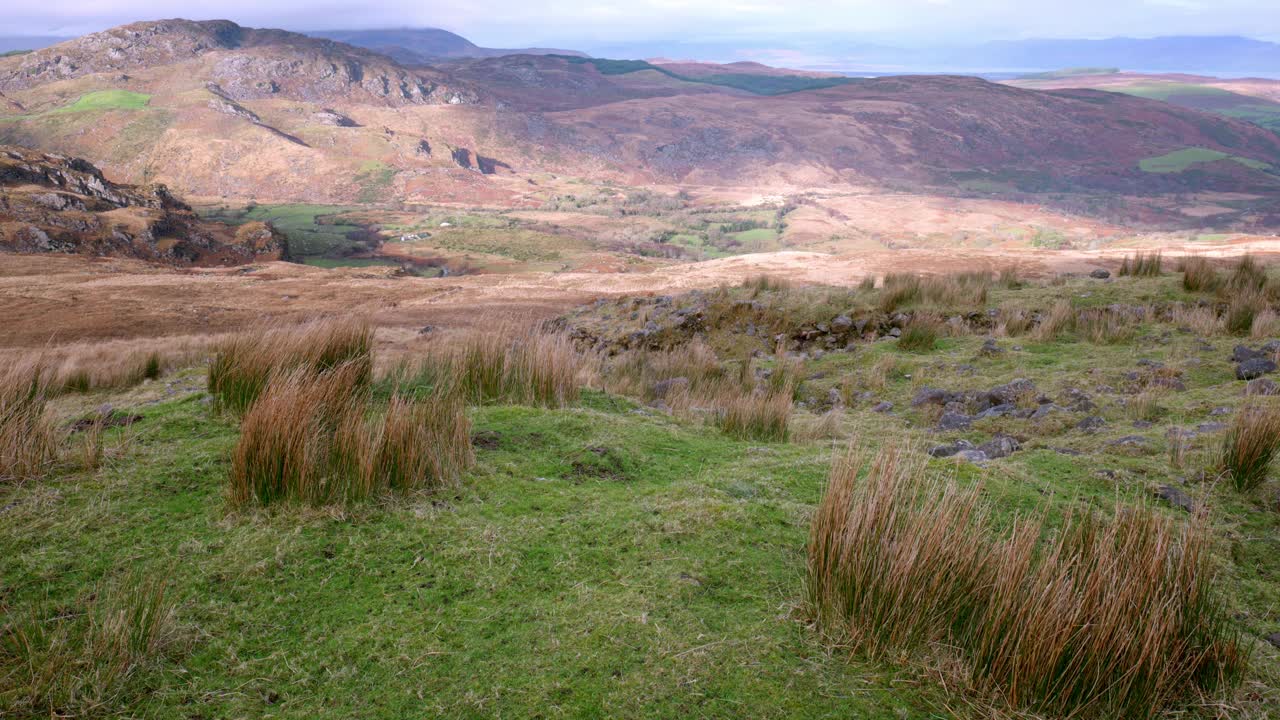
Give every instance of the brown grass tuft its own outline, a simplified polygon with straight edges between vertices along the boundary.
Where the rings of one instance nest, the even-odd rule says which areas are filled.
[[[808,598],[819,629],[830,641],[876,659],[892,654],[927,653],[942,645],[960,654],[976,691],[996,690],[1015,706],[1063,716],[1148,717],[1171,704],[1196,698],[1238,678],[1246,658],[1221,602],[1214,596],[1207,524],[1201,522],[1183,523],[1145,508],[1120,510],[1112,521],[1092,515],[1070,519],[1053,537],[1047,535],[1044,517],[1018,522],[1005,532],[996,530],[976,488],[963,489],[926,471],[927,466],[907,449],[895,446],[882,448],[872,459],[856,450],[834,464],[828,486],[812,522],[808,550]]]
[[[81,598],[75,607],[47,612],[5,613],[5,622],[0,628],[0,705],[14,712],[15,716],[46,717],[82,717],[126,711],[131,696],[149,691],[138,684],[141,676],[175,646],[174,603],[163,577],[131,575],[112,586],[101,587]]]
[[[234,451],[229,479],[229,499],[234,506],[267,505],[290,500],[312,505],[337,504],[361,500],[385,491],[440,487],[456,482],[473,460],[469,437],[470,424],[460,398],[443,394],[422,401],[394,396],[383,410],[371,407],[362,377],[367,370],[357,361],[316,375],[306,367],[275,375],[241,421],[241,437]]]
[[[1232,482],[1239,491],[1248,492],[1258,487],[1264,482],[1276,456],[1280,449],[1280,405],[1273,403],[1255,403],[1246,406],[1239,411],[1223,439],[1218,462],[1219,468]]]
[[[1189,292],[1212,292],[1217,290],[1221,287],[1222,279],[1216,269],[1205,257],[1186,257],[1181,261],[1180,268],[1183,273],[1183,288]]]
[[[1137,252],[1131,257],[1126,255],[1118,271],[1118,276],[1151,277],[1157,277],[1163,274],[1163,261],[1162,252],[1157,251],[1152,253]]]
[[[249,409],[266,387],[273,374],[303,369],[311,373],[321,373],[339,366],[347,366],[346,372],[353,373],[361,384],[367,384],[372,374],[373,330],[363,321],[352,317],[317,321],[294,327],[271,327],[235,335],[220,344],[209,367],[209,389],[221,407],[236,413],[243,413]]]
[[[47,409],[46,397],[49,390],[49,375],[42,360],[15,363],[0,372],[0,482],[23,482],[41,477],[57,459],[62,434],[55,425]]]

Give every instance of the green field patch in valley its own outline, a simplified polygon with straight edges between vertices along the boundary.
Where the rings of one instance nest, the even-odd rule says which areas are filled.
[[[1140,168],[1145,172],[1161,174],[1183,172],[1198,164],[1214,162],[1224,160],[1231,160],[1250,168],[1260,170],[1268,170],[1271,166],[1256,160],[1232,155],[1215,150],[1195,147],[1179,150],[1163,155],[1144,159],[1139,162]]]
[[[87,93],[78,98],[74,103],[52,111],[52,113],[83,112],[105,110],[141,110],[147,107],[151,99],[151,95],[118,89],[110,89]]]

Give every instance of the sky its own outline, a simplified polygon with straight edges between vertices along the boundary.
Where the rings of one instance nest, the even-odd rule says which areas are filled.
[[[1241,35],[1280,42],[1280,0],[548,0],[386,0],[378,3],[353,0],[221,0],[215,4],[194,6],[189,0],[54,0],[50,2],[0,2],[0,35],[77,35],[136,20],[178,16],[194,19],[227,18],[246,26],[309,30],[386,27],[443,27],[488,47],[553,46],[591,50],[635,42],[725,42],[748,37],[756,42],[803,43],[807,38],[838,37],[864,42],[903,45],[962,44],[1001,39],[1180,35]]]

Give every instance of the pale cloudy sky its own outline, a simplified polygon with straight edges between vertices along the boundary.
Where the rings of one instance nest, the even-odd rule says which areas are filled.
[[[967,43],[994,39],[1235,34],[1280,41],[1280,0],[617,0],[385,0],[379,3],[350,0],[231,0],[194,4],[187,0],[5,0],[0,3],[0,35],[74,35],[136,20],[166,17],[225,18],[255,27],[281,27],[294,30],[416,26],[450,28],[485,46],[555,45],[589,50],[614,44],[661,40],[697,42],[749,37],[756,40],[835,36],[888,44]]]

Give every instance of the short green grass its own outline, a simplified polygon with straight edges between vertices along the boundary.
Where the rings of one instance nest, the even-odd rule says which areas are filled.
[[[1224,160],[1230,160],[1253,169],[1265,170],[1272,167],[1261,161],[1235,156],[1212,149],[1195,147],[1182,149],[1159,156],[1142,159],[1138,166],[1145,172],[1161,174],[1183,172],[1201,163],[1209,163]]]
[[[1213,408],[1238,409],[1244,401],[1229,358],[1234,338],[1199,339],[1166,323],[1147,322],[1126,343],[1095,345],[1066,336],[1051,342],[1002,337],[1000,355],[983,356],[980,336],[942,337],[934,351],[905,353],[888,340],[807,359],[797,398],[810,406],[886,361],[895,364],[873,398],[895,403],[892,415],[873,413],[867,400],[848,409],[835,442],[762,443],[734,441],[704,422],[677,419],[624,398],[591,390],[576,407],[554,410],[514,407],[473,408],[478,463],[455,491],[404,496],[337,512],[295,509],[233,513],[223,495],[235,424],[215,414],[200,392],[142,406],[132,393],[200,383],[199,368],[169,376],[138,391],[84,396],[74,401],[85,411],[107,402],[145,417],[130,430],[112,430],[108,442],[132,434],[124,456],[97,472],[60,472],[45,481],[0,489],[0,598],[7,609],[38,608],[55,613],[88,587],[131,570],[163,572],[171,579],[185,650],[145,676],[147,691],[108,711],[137,717],[243,717],[776,717],[933,718],[986,716],[911,666],[870,665],[831,651],[807,624],[801,607],[808,522],[833,457],[854,434],[867,444],[908,443],[919,450],[958,437],[981,443],[998,431],[1018,436],[1023,449],[985,467],[930,461],[966,483],[981,481],[1000,523],[1047,508],[1055,519],[1080,506],[1110,513],[1121,503],[1150,502],[1153,488],[1170,483],[1210,503],[1220,587],[1254,656],[1246,686],[1228,701],[1232,717],[1265,719],[1280,700],[1280,653],[1261,638],[1280,629],[1280,514],[1275,507],[1276,480],[1250,496],[1192,478],[1221,435],[1207,430],[1194,439],[1186,468],[1170,465],[1168,430],[1222,419]],[[1044,420],[984,419],[965,432],[939,433],[910,399],[924,384],[958,390],[988,388],[1021,376],[1055,398],[1067,386],[1088,390],[1108,425],[1095,435],[1073,428],[1081,412]],[[1065,297],[1082,306],[1188,300],[1174,272],[1161,277],[992,287],[989,308],[1011,303],[1044,308]],[[1149,359],[1181,369],[1186,388],[1160,399],[1165,412],[1154,427],[1136,427],[1123,406],[1129,374]],[[817,291],[796,309],[831,317],[848,294]],[[1130,434],[1148,439],[1149,451],[1130,451],[1107,444]],[[587,312],[622,312],[610,303]]]
[[[309,204],[256,204],[245,207],[212,206],[197,208],[203,216],[211,219],[237,224],[253,221],[267,221],[287,236],[291,254],[301,259],[315,257],[340,256],[356,248],[356,244],[347,236],[364,228],[342,216],[357,209],[350,207]]]
[[[120,89],[111,89],[90,92],[79,97],[75,102],[50,112],[57,113],[68,113],[113,110],[140,110],[147,107],[151,99],[151,95]]]

